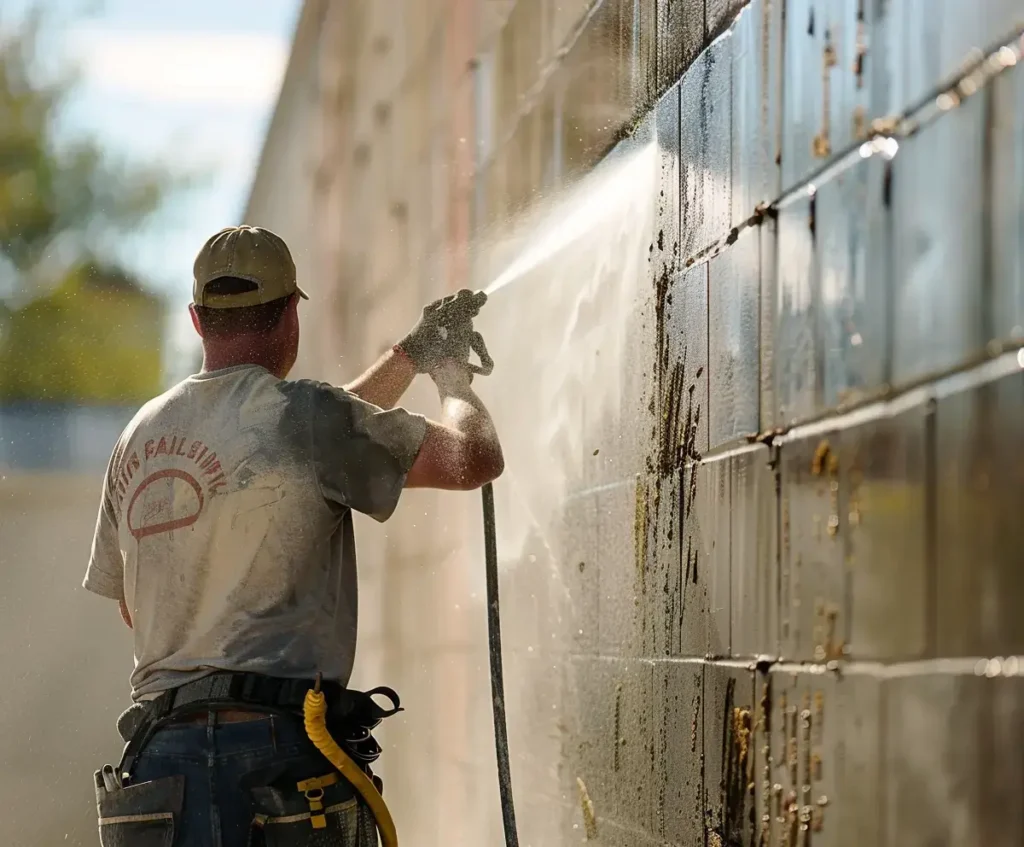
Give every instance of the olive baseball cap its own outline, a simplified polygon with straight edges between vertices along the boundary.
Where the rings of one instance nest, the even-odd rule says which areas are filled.
[[[195,305],[211,308],[229,308],[255,306],[273,301],[296,293],[305,300],[309,298],[297,285],[295,264],[284,240],[268,229],[244,225],[222,229],[207,240],[195,259],[193,297]],[[211,283],[226,276],[251,282],[256,286],[252,290],[233,294],[211,293],[206,290]]]

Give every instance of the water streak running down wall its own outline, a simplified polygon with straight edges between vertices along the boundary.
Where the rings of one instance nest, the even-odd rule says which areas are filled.
[[[1024,639],[1021,512],[1024,507],[1024,367],[1024,84],[1017,0],[602,0],[441,1],[307,2],[281,103],[314,103],[301,133],[292,107],[287,130],[309,147],[267,146],[248,218],[258,224],[284,197],[270,189],[300,151],[316,163],[308,190],[316,229],[295,226],[309,252],[315,350],[305,349],[307,374],[335,380],[369,362],[408,327],[424,300],[463,285],[494,288],[481,325],[498,366],[480,385],[506,442],[508,472],[496,486],[513,778],[523,844],[696,845],[1024,844]],[[394,684],[409,709],[383,729],[387,795],[406,841],[420,845],[501,843],[490,718],[478,497],[411,492],[387,526],[359,525],[362,627],[357,682]],[[409,404],[433,414],[435,401],[426,387]]]

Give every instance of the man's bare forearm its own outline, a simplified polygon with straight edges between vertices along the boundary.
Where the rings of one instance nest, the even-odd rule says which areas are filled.
[[[384,409],[390,409],[396,404],[408,389],[416,375],[416,368],[409,358],[390,349],[366,371],[350,383],[344,386],[346,390],[366,401]]]
[[[435,376],[442,407],[441,424],[465,436],[467,461],[471,465],[486,465],[496,476],[500,474],[504,463],[499,439],[491,417],[483,403],[473,390],[462,369]]]

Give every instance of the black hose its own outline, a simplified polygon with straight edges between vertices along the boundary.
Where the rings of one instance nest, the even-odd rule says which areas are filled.
[[[482,488],[485,556],[488,632],[494,730],[499,786],[506,847],[518,847],[518,840],[512,791],[504,693],[500,625],[498,567],[493,486],[489,483]]]

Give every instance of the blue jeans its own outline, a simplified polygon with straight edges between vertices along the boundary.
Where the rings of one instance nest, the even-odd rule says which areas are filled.
[[[113,815],[101,810],[101,844],[105,847],[263,847],[304,847],[377,847],[377,837],[373,817],[351,787],[309,741],[298,719],[275,717],[244,722],[218,724],[215,713],[210,712],[206,723],[175,723],[158,731],[138,758],[130,786],[120,792]],[[313,828],[311,803],[321,792],[326,828]],[[306,792],[298,791],[298,781],[326,777],[334,783]],[[133,785],[146,797],[137,801],[130,795]]]

